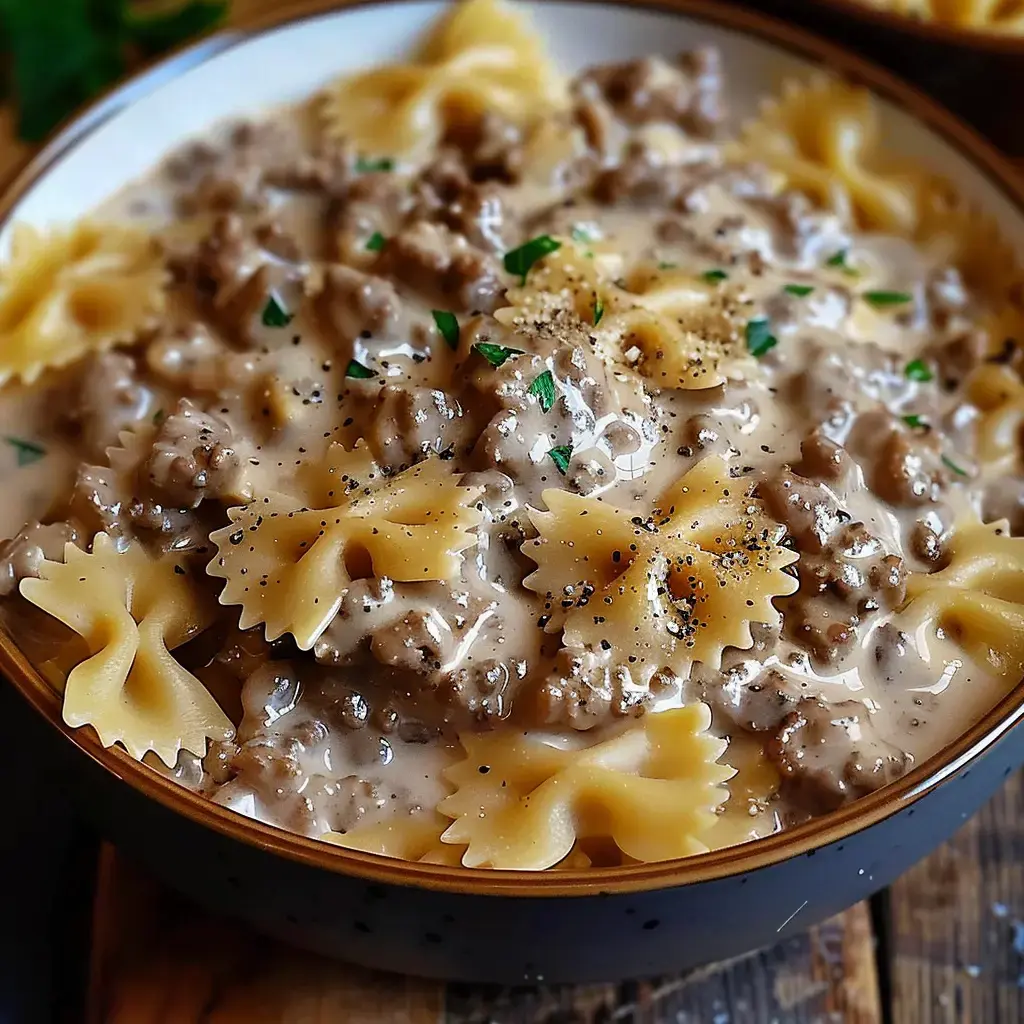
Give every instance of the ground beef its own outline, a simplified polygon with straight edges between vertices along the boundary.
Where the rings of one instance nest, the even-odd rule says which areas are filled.
[[[90,356],[81,376],[75,378],[74,392],[70,397],[71,408],[67,418],[68,426],[78,438],[87,457],[99,460],[104,458],[107,448],[117,444],[121,433],[149,422],[154,414],[155,399],[152,391],[140,380],[135,358],[124,352],[106,352]]]
[[[377,234],[384,238],[390,238],[399,227],[412,201],[407,183],[399,176],[387,171],[374,171],[353,177],[331,203],[326,218],[329,230],[333,233],[333,249],[341,261],[355,266],[368,267],[377,261],[377,255],[373,249],[367,249],[368,242]]]
[[[700,137],[711,137],[725,118],[722,93],[722,76],[718,52],[711,48],[701,48],[684,54],[671,63],[659,57],[650,57],[626,63],[595,68],[581,75],[574,84],[574,94],[580,102],[599,100],[608,106],[621,122],[633,126],[657,122],[671,122]]]
[[[457,442],[465,435],[462,408],[456,399],[444,391],[432,388],[386,385],[378,391],[375,404],[367,420],[366,436],[379,462],[393,471],[403,469],[431,454],[452,459]]]
[[[248,465],[248,444],[237,440],[229,423],[217,414],[202,411],[187,399],[182,398],[174,411],[160,426],[147,461],[142,470],[154,491],[179,509],[195,509],[205,497],[234,502],[249,500],[253,494],[245,478]]]
[[[486,112],[483,116],[467,126],[459,126],[455,133],[447,135],[444,141],[458,151],[472,182],[497,181],[511,183],[518,180],[523,158],[523,133],[518,126],[495,112]]]
[[[383,268],[405,285],[444,308],[457,312],[475,311],[492,312],[501,304],[505,290],[500,264],[495,257],[470,244],[465,237],[442,225],[420,220],[403,229],[387,242],[383,255]]]
[[[393,284],[384,278],[367,274],[343,265],[335,264],[329,266],[323,277],[323,288],[317,299],[317,311],[338,345],[347,345],[354,339],[368,334],[380,339],[386,339],[393,334],[401,314],[401,301]]]
[[[41,563],[45,560],[63,562],[65,545],[70,542],[82,547],[84,539],[77,524],[70,522],[61,522],[45,525],[30,521],[12,538],[0,543],[0,596],[7,596],[16,591],[22,579],[38,577]]]
[[[641,143],[633,143],[627,149],[618,165],[601,171],[596,177],[592,186],[592,194],[597,201],[611,205],[621,205],[628,202],[640,206],[661,207],[670,206],[704,177],[703,167],[689,165],[681,166],[666,164],[663,157],[654,149]]]
[[[838,216],[817,208],[803,192],[787,191],[777,195],[752,196],[749,201],[753,209],[767,215],[773,227],[777,251],[786,258],[807,266],[817,267],[850,244],[850,237]]]

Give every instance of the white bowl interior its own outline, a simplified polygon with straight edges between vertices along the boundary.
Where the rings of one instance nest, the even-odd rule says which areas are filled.
[[[258,114],[262,109],[307,95],[341,72],[403,57],[445,4],[435,2],[367,5],[317,16],[249,38],[178,75],[173,67],[164,69],[151,92],[93,129],[26,192],[0,230],[0,253],[6,249],[12,220],[24,220],[40,226],[70,221],[88,212],[125,183],[142,175],[168,151],[222,119]],[[525,3],[541,27],[560,66],[569,72],[591,64],[656,53],[671,54],[698,44],[714,44],[722,50],[733,117],[738,120],[753,113],[760,98],[775,92],[784,78],[810,72],[810,63],[762,40],[678,14],[608,3]],[[1024,253],[1024,214],[976,167],[943,138],[891,104],[882,103],[883,140],[894,153],[941,171],[966,196],[996,216],[1019,253]]]

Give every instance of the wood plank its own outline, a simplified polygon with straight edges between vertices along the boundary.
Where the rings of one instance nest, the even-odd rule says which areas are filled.
[[[1024,1021],[1024,775],[1016,774],[998,794],[945,845],[906,874],[891,888],[893,1023],[898,1024],[986,1024]]]
[[[288,948],[192,905],[161,888],[106,846],[101,857],[87,1020],[91,1024],[322,1024],[340,1021],[364,1024],[526,1024],[536,1021],[596,1024],[619,1020],[640,1024],[710,1024],[715,1021],[746,1024],[882,1024],[869,915],[865,904],[764,952],[682,976],[616,985],[505,988],[441,984],[361,970]]]

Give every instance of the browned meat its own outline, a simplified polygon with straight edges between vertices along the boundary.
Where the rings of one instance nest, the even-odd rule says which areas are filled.
[[[768,215],[775,228],[774,235],[779,252],[790,259],[809,266],[818,266],[835,253],[849,245],[849,236],[838,217],[815,207],[805,193],[789,191],[776,195],[750,197],[751,206]]]
[[[368,266],[377,260],[375,252],[367,249],[367,244],[376,233],[389,239],[401,223],[407,209],[411,203],[408,186],[398,175],[384,171],[376,171],[353,177],[331,204],[327,219],[335,236],[335,249],[340,260],[358,266]]]
[[[41,563],[45,560],[54,561],[63,561],[65,544],[70,543],[82,546],[83,538],[77,525],[73,522],[61,522],[45,525],[29,521],[16,536],[0,544],[0,596],[7,596],[17,590],[22,579],[38,577]]]
[[[120,352],[106,352],[91,356],[81,376],[75,380],[76,393],[72,398],[71,410],[68,416],[68,425],[77,434],[88,457],[103,460],[107,448],[117,444],[120,433],[149,422],[154,414],[154,394],[139,378],[135,359],[130,355]]]
[[[349,343],[356,337],[369,335],[386,340],[395,329],[401,312],[401,301],[393,284],[384,278],[367,274],[339,264],[332,264],[324,274],[323,289],[317,299],[317,310],[338,343]]]
[[[253,494],[245,479],[248,444],[236,440],[230,424],[218,415],[200,410],[190,400],[182,398],[173,414],[167,417],[160,426],[147,461],[142,471],[154,491],[177,509],[194,509],[206,498],[237,501],[249,500]]]
[[[404,469],[431,453],[450,459],[455,453],[455,444],[466,434],[462,422],[462,408],[456,399],[442,390],[423,387],[410,388],[387,385],[379,390],[374,408],[368,418],[367,438],[380,463],[392,470]]]
[[[491,312],[500,305],[505,291],[500,265],[495,257],[471,245],[465,237],[452,231],[447,226],[418,221],[403,229],[393,238],[389,239],[383,254],[384,268],[402,283],[454,312],[474,311]]]
[[[470,178],[476,182],[496,180],[504,182],[513,182],[518,180],[523,154],[523,143],[522,132],[518,126],[493,112],[487,112],[473,124],[465,128],[460,128],[456,134],[446,137],[445,142],[456,148],[461,155]]]
[[[853,468],[853,463],[847,451],[829,438],[820,427],[815,427],[801,442],[801,461],[794,468],[801,476],[824,482],[835,483],[846,479]]]
[[[702,48],[682,55],[672,64],[656,56],[631,62],[592,69],[577,79],[574,88],[579,101],[602,100],[622,122],[632,126],[656,122],[672,122],[697,136],[710,137],[726,117],[722,101],[722,77],[718,52],[710,48]]]
[[[692,166],[667,165],[655,151],[641,144],[629,146],[619,166],[606,169],[598,174],[592,186],[593,195],[600,202],[612,205],[620,205],[627,202],[642,206],[670,206],[700,179],[700,169]]]

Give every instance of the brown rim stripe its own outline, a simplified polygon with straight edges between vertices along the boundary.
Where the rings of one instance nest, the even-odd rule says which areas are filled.
[[[481,895],[565,897],[652,890],[738,875],[821,848],[880,821],[913,802],[985,752],[1024,718],[1024,682],[955,742],[898,781],[847,806],[805,824],[761,840],[681,860],[617,868],[548,872],[498,871],[419,864],[335,847],[236,815],[157,774],[117,748],[104,749],[91,729],[71,730],[62,721],[59,695],[40,676],[4,629],[0,628],[0,669],[15,687],[65,738],[110,773],[168,809],[237,840],[311,866],[378,882]],[[888,72],[802,30],[747,11],[704,0],[619,0],[621,5],[683,15],[755,37],[863,83],[894,104],[905,109],[966,156],[1024,214],[1024,187],[1009,161],[981,137],[931,99]],[[6,226],[17,203],[46,171],[119,110],[171,79],[234,46],[280,26],[359,6],[372,6],[382,0],[310,0],[296,9],[262,18],[243,29],[227,31],[180,50],[105,95],[59,129],[0,197],[0,231]]]

